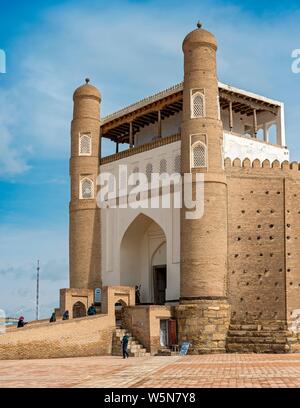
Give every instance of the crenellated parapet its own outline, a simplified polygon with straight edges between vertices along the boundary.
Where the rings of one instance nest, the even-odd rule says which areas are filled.
[[[277,159],[271,162],[267,159],[263,161],[256,159],[252,161],[248,158],[241,160],[238,158],[231,160],[230,158],[226,158],[224,161],[225,170],[227,175],[234,174],[241,172],[241,173],[255,171],[262,175],[270,176],[272,174],[278,174],[294,176],[300,176],[300,163],[293,161],[294,162],[284,161],[281,164]]]

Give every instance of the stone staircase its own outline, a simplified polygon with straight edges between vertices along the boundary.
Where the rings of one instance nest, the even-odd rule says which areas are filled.
[[[285,353],[289,351],[286,328],[284,323],[280,322],[273,322],[269,324],[260,323],[262,324],[255,323],[253,324],[230,324],[226,342],[226,351],[233,353]]]
[[[121,340],[125,334],[129,337],[128,347],[127,351],[128,351],[130,357],[141,357],[150,356],[150,354],[146,350],[130,332],[125,329],[117,327],[115,330],[113,337],[112,354],[112,355],[117,356],[122,356]]]

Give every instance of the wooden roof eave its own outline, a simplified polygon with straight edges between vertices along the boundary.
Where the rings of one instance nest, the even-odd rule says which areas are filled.
[[[105,138],[105,135],[109,130],[117,127],[121,124],[125,123],[129,123],[137,119],[150,113],[150,114],[156,111],[164,109],[167,106],[179,101],[182,99],[182,92],[178,92],[165,98],[161,100],[150,104],[137,110],[130,113],[126,114],[107,123],[105,123],[101,126],[102,130],[102,134]]]

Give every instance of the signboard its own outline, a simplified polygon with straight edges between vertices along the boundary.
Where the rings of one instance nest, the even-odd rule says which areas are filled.
[[[100,303],[101,301],[101,290],[100,288],[96,288],[95,291],[95,297],[94,302],[96,303]]]
[[[188,342],[183,342],[181,346],[180,353],[180,355],[187,355],[189,349],[190,343]]]

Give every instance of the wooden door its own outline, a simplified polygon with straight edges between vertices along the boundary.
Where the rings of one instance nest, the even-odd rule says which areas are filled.
[[[173,320],[168,320],[168,345],[171,346],[177,344],[177,324],[176,320],[175,320],[171,319]]]

